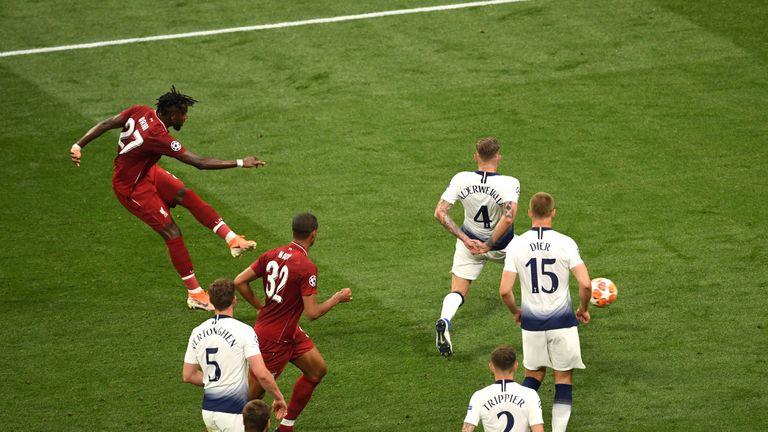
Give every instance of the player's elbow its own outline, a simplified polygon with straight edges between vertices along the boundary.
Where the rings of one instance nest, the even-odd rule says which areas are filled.
[[[192,383],[193,381],[194,373],[190,373],[186,371],[185,370],[182,374],[182,381],[185,383]]]

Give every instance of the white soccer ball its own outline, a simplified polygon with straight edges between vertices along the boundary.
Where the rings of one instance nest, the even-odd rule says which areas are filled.
[[[590,301],[593,306],[600,307],[605,307],[615,302],[617,295],[617,287],[612,280],[605,278],[596,278],[591,280],[592,293]]]

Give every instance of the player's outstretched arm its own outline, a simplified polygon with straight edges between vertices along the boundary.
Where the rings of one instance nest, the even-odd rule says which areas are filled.
[[[248,267],[235,278],[234,283],[237,290],[243,298],[257,310],[261,310],[263,306],[253,292],[252,288],[250,286],[250,281],[257,279],[258,277],[251,267]]]
[[[589,307],[591,294],[591,282],[586,265],[582,263],[572,268],[571,271],[578,283],[579,287],[579,308],[577,309],[576,316],[581,323],[586,324],[590,321]]]
[[[197,364],[193,364],[184,362],[183,366],[182,375],[183,382],[191,383],[197,386],[204,386],[202,372],[199,368]]]
[[[521,312],[516,303],[513,291],[514,283],[516,279],[517,273],[510,271],[503,271],[499,291],[501,298],[515,318],[516,323],[520,324],[520,316]]]
[[[304,310],[304,314],[308,319],[313,320],[317,319],[322,316],[338,304],[351,301],[352,299],[352,292],[350,288],[343,288],[328,299],[322,303],[318,304],[316,294],[309,296],[303,296]]]
[[[239,167],[246,168],[258,168],[266,165],[265,161],[260,160],[253,156],[248,156],[242,159],[232,160],[222,160],[202,157],[189,151],[187,151],[182,154],[175,157],[179,160],[200,170],[211,170],[235,168]]]
[[[81,151],[88,143],[97,138],[109,130],[123,127],[126,121],[118,114],[114,116],[103,120],[94,126],[81,137],[76,143],[71,146],[70,153],[71,160],[76,166],[80,166],[81,156]]]
[[[272,408],[276,418],[281,420],[287,414],[287,406],[284,397],[271,373],[266,366],[261,355],[255,355],[248,358],[249,365],[252,372],[258,381],[262,388],[272,395],[273,399],[273,403]]]

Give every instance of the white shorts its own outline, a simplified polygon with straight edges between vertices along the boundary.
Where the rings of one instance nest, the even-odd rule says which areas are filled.
[[[474,255],[469,251],[461,240],[457,239],[451,272],[458,277],[472,281],[476,280],[479,276],[483,268],[486,261],[501,262],[503,265],[506,254],[505,250],[492,251],[482,254]]]
[[[579,336],[576,325],[572,327],[551,330],[535,331],[522,330],[523,360],[524,367],[529,370],[537,370],[543,367],[547,367],[559,371],[566,371],[574,369],[586,369],[581,357]]]
[[[213,411],[202,410],[202,417],[206,427],[209,432],[244,432],[244,423],[242,414],[236,414]]]

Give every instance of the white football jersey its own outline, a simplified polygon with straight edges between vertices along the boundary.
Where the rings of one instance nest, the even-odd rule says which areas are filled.
[[[464,220],[462,229],[470,238],[487,241],[496,225],[504,214],[503,202],[512,202],[517,203],[520,193],[520,183],[516,178],[499,174],[494,172],[476,171],[472,172],[467,171],[456,174],[452,179],[448,187],[440,198],[452,204],[458,199],[464,207]],[[497,250],[503,249],[514,235],[514,229],[510,229],[507,235],[498,240],[492,249]]]
[[[217,315],[195,328],[191,334],[183,362],[191,364],[199,364],[203,372],[204,389],[203,410],[240,414],[248,399],[248,365],[247,358],[260,354],[257,336],[252,327],[225,315]]]
[[[470,400],[467,414],[463,422],[477,426],[482,419],[484,432],[528,432],[531,425],[543,424],[541,403],[538,393],[532,389],[528,388],[516,383],[512,380],[498,380],[493,384],[474,393]]]
[[[578,325],[573,309],[569,288],[570,269],[583,263],[576,243],[569,237],[550,228],[534,227],[529,231],[515,237],[507,246],[504,270],[517,273],[520,281],[521,291],[521,327],[526,330],[535,331],[572,327]]]

